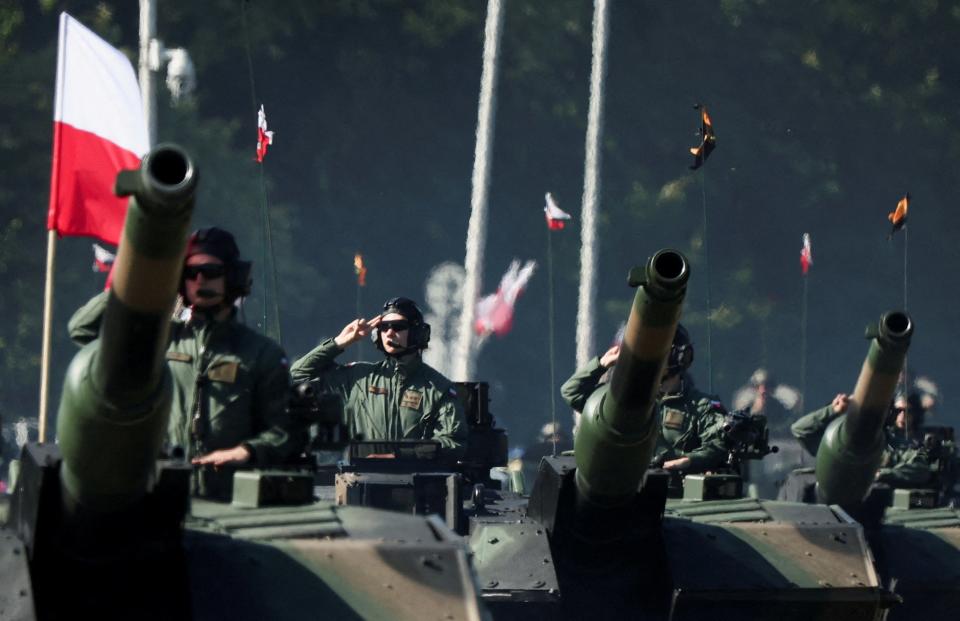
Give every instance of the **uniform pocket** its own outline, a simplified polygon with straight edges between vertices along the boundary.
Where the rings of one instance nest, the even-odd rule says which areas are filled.
[[[225,448],[234,446],[254,435],[254,419],[252,409],[252,396],[249,389],[232,384],[224,384],[217,382],[211,382],[205,387],[208,407],[210,436],[206,442],[212,447]]]
[[[400,407],[400,418],[402,429],[404,439],[417,439],[422,438],[425,431],[424,426],[425,416],[421,411],[404,407]]]

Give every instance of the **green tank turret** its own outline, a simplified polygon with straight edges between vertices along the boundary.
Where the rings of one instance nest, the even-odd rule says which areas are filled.
[[[884,429],[889,409],[910,342],[913,326],[909,316],[901,312],[891,312],[882,316],[878,324],[868,328],[867,335],[871,343],[850,401],[848,412],[831,423],[825,432],[817,452],[816,476],[819,497],[825,503],[838,504],[848,511],[855,510],[864,498],[875,478],[886,444]]]
[[[577,467],[576,486],[579,497],[588,503],[608,507],[626,504],[634,497],[653,455],[659,427],[655,406],[661,379],[679,319],[689,274],[687,262],[681,254],[670,250],[662,250],[654,255],[643,268],[633,268],[628,279],[630,286],[637,288],[625,329],[621,352],[610,381],[599,388],[587,401],[575,439],[575,450]]]
[[[59,408],[57,435],[63,461],[61,469],[62,489],[66,508],[71,511],[102,512],[120,509],[146,494],[153,482],[155,464],[166,430],[172,393],[170,373],[165,360],[171,313],[176,299],[198,176],[194,163],[178,147],[163,144],[148,154],[137,171],[123,171],[116,179],[115,194],[131,197],[113,271],[113,280],[99,338],[85,347],[73,360],[67,373]]]
[[[682,619],[745,619],[878,618],[899,599],[881,584],[861,527],[844,512],[833,507],[742,498],[740,478],[732,474],[690,475],[684,483],[684,498],[667,500],[670,474],[650,464],[661,422],[655,408],[660,380],[679,316],[688,273],[686,261],[677,252],[661,251],[643,268],[631,272],[630,284],[639,285],[629,317],[620,356],[609,383],[598,388],[586,401],[575,443],[575,455],[543,458],[529,500],[507,492],[474,495],[469,538],[484,597],[495,619],[563,618],[623,618],[676,621]],[[874,386],[864,391],[863,403],[873,403]],[[898,332],[892,318],[884,330]]]
[[[437,618],[472,621],[484,618],[465,546],[440,519],[315,501],[312,473],[239,471],[233,481],[233,503],[189,498],[191,465],[157,458],[166,436],[172,384],[166,361],[171,313],[179,286],[197,176],[195,165],[181,149],[167,144],[148,153],[139,169],[119,174],[115,191],[131,197],[100,336],[76,355],[68,370],[59,410],[57,444],[28,443],[21,452],[21,471],[12,496],[0,495],[0,618],[17,620],[77,618],[196,619],[300,619],[318,616],[340,619],[422,619],[426,611]],[[324,395],[293,394],[293,407],[315,423],[332,425]]]

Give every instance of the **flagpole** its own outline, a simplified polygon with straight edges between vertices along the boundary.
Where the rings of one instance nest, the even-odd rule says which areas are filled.
[[[713,394],[712,350],[711,289],[709,248],[708,243],[708,215],[705,191],[705,171],[702,167],[700,180],[701,189],[703,220],[703,238],[705,273],[706,297],[706,319],[707,341],[707,357],[708,393]]]
[[[802,292],[801,321],[801,347],[800,374],[801,392],[799,402],[799,412],[805,413],[804,405],[806,396],[807,378],[807,372],[808,322],[808,275],[803,273],[802,278],[803,283]]]
[[[551,439],[552,443],[552,455],[556,457],[557,449],[556,409],[555,394],[555,388],[556,384],[555,375],[555,308],[552,239],[552,230],[546,226],[547,240],[548,291],[548,327],[549,389],[552,427]]]
[[[154,72],[151,70],[150,55],[151,42],[156,38],[157,9],[154,0],[139,0],[139,48],[138,69],[143,111],[147,127],[148,145],[151,149],[156,144],[157,124],[155,86]]]
[[[908,230],[909,226],[904,226],[904,239],[903,262],[903,308],[906,313],[908,306]]]
[[[580,272],[580,287],[578,303],[576,331],[576,367],[581,368],[594,354],[595,343],[594,324],[594,310],[596,294],[596,266],[598,254],[596,239],[596,216],[600,185],[600,173],[602,149],[604,86],[606,63],[608,8],[606,0],[595,0],[592,40],[592,58],[588,120],[585,149],[584,189],[582,198]]]
[[[263,268],[265,273],[270,276],[273,289],[272,305],[275,319],[274,334],[276,340],[282,347],[282,337],[279,314],[277,281],[275,257],[272,240],[272,230],[262,161],[258,161],[258,165],[262,220],[263,224],[261,241]],[[258,110],[255,80],[246,9],[246,2],[242,1],[240,3],[245,52],[248,68],[252,109],[255,114]],[[267,301],[270,296],[270,287],[265,284],[263,296],[262,313],[263,332],[269,334],[267,315]]]
[[[452,374],[455,381],[469,381],[475,370],[477,346],[474,339],[474,324],[476,307],[481,285],[484,249],[486,240],[486,228],[490,165],[492,158],[496,101],[496,89],[498,62],[503,16],[500,0],[488,0],[487,14],[484,33],[483,63],[476,135],[474,167],[472,175],[471,212],[468,225],[464,266],[463,302],[457,341],[454,353]]]
[[[44,304],[42,334],[41,375],[39,401],[38,424],[39,428],[38,439],[41,444],[46,440],[46,425],[48,405],[48,393],[53,305],[53,279],[56,250],[56,232],[51,228],[48,232],[46,271],[44,294]]]
[[[362,289],[358,275],[356,289],[356,298],[355,317],[359,319],[362,317],[361,313]],[[356,361],[363,361],[363,339],[361,339],[357,342],[356,353]]]
[[[903,310],[907,313],[908,305],[908,232],[909,226],[905,224],[903,228],[904,236],[903,265]],[[908,359],[905,355],[903,365],[903,385],[902,390],[905,394],[909,392],[910,385],[908,378]]]

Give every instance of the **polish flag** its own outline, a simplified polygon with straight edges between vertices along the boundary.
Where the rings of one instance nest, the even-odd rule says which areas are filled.
[[[548,227],[551,230],[559,230],[564,228],[565,224],[564,220],[568,220],[572,217],[558,207],[551,193],[547,192],[545,196],[546,202],[544,210]]]
[[[810,236],[808,233],[804,233],[802,239],[803,243],[800,258],[802,273],[804,276],[808,273],[810,265],[813,265],[812,257],[812,253]]]
[[[118,171],[137,167],[149,148],[149,144],[141,97],[133,67],[127,57],[66,13],[61,12],[54,114],[54,134],[48,228],[63,236],[91,236],[113,245],[119,242],[128,199],[114,196],[112,189]]]
[[[536,268],[536,262],[532,260],[527,261],[522,268],[519,260],[513,260],[502,278],[497,292],[481,299],[476,305],[476,318],[474,326],[475,332],[481,336],[493,333],[501,337],[508,333],[512,327],[515,303],[518,297],[525,289]]]
[[[257,163],[262,163],[267,153],[268,146],[273,144],[274,132],[268,129],[267,120],[265,114],[264,106],[261,104],[258,114],[257,128],[258,132],[256,154]]]
[[[115,253],[111,252],[97,243],[92,244],[94,255],[94,262],[92,266],[93,271],[103,273],[111,271],[115,260]]]

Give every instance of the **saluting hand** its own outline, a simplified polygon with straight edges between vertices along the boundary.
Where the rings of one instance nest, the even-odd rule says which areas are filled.
[[[619,357],[621,348],[619,344],[613,346],[604,353],[600,358],[600,363],[602,367],[608,369],[615,365]]]
[[[845,413],[848,409],[849,399],[848,395],[840,392],[834,399],[831,404],[833,414],[838,416]]]
[[[334,339],[337,346],[343,349],[363,338],[368,337],[373,329],[380,323],[381,317],[378,316],[370,320],[359,318],[354,320],[345,326],[339,335]]]

